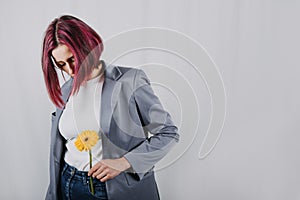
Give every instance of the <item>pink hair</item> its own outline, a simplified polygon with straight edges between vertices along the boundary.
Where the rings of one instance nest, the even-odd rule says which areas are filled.
[[[41,61],[46,87],[51,100],[57,107],[62,108],[64,103],[61,97],[62,94],[54,64],[51,59],[53,49],[55,49],[58,45],[63,44],[69,48],[75,58],[74,73],[74,77],[71,95],[77,93],[81,84],[86,82],[88,76],[91,74],[92,70],[100,64],[100,59],[103,49],[103,43],[101,37],[89,26],[81,20],[75,17],[68,15],[64,15],[53,20],[48,27],[45,32],[42,50],[42,57]]]

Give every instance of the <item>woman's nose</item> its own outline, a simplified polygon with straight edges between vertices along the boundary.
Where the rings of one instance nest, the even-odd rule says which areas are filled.
[[[68,63],[66,65],[67,68],[66,71],[70,76],[74,76],[74,67]]]

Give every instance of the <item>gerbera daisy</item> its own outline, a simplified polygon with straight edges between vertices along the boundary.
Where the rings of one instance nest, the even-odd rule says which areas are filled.
[[[84,151],[83,150],[87,151],[91,150],[92,147],[96,144],[99,139],[99,137],[96,131],[86,130],[84,131],[82,131],[78,136],[75,142],[75,144],[76,148],[80,151]]]
[[[75,144],[75,147],[80,151],[84,151],[82,150],[89,151],[89,158],[90,168],[92,168],[92,155],[91,148],[96,144],[99,139],[99,137],[96,131],[88,130],[84,130],[86,131],[82,131],[78,136],[74,144]],[[94,189],[92,179],[92,177],[90,177],[90,181],[91,193],[94,194]]]

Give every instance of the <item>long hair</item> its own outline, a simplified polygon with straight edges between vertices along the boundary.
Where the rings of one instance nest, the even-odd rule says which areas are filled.
[[[96,66],[97,67],[100,63],[100,59],[103,49],[103,43],[101,37],[89,26],[81,20],[73,16],[68,15],[64,15],[55,19],[50,23],[45,32],[42,49],[42,56],[41,61],[44,78],[48,93],[52,102],[58,107],[61,108],[65,106],[61,97],[62,95],[57,73],[55,69],[55,65],[51,58],[53,49],[54,49],[59,45],[65,45],[69,48],[73,55],[75,60],[74,69],[74,77],[72,88],[70,95],[77,93],[82,83],[86,83],[87,78]]]

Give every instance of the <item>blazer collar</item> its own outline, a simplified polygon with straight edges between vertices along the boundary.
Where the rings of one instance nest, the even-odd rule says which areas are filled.
[[[122,75],[123,74],[119,68],[119,67],[108,63],[103,60],[100,60],[101,63],[102,61],[102,65],[104,72],[104,78],[105,78],[104,82],[107,82],[106,80],[111,80],[109,82],[111,81],[116,82]],[[71,91],[74,78],[73,77],[69,77],[71,78],[62,86],[62,98],[64,102],[68,101],[69,96]],[[114,83],[113,85],[115,85]]]
[[[102,64],[102,72],[104,69],[104,74],[105,78],[108,78],[116,81],[117,80],[122,76],[122,73],[118,66],[116,66],[112,64],[110,64],[103,60],[100,60],[100,61]],[[72,85],[74,79],[72,76],[70,79],[71,85]]]
[[[117,80],[122,76],[122,73],[120,69],[116,66],[108,63],[103,60],[100,60],[102,64],[102,67],[104,71],[105,78],[108,78],[116,81]]]

